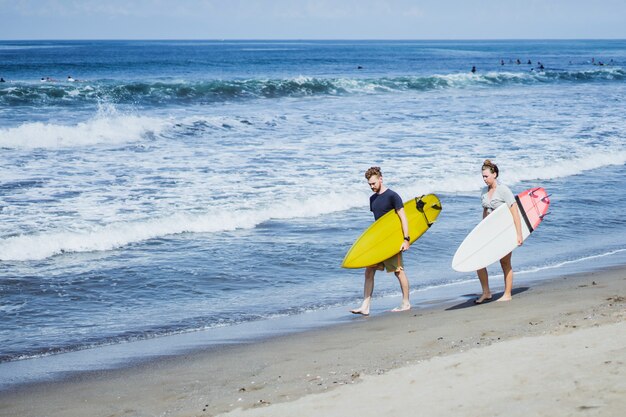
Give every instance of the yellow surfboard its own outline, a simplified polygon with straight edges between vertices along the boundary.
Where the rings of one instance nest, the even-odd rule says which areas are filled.
[[[367,229],[358,238],[347,253],[341,266],[345,268],[361,268],[374,265],[398,253],[403,241],[403,234],[401,224],[395,210],[391,210],[376,221]],[[405,202],[404,209],[407,219],[409,228],[410,242],[412,243],[424,234],[437,219],[442,209],[439,198],[433,194],[428,194]]]

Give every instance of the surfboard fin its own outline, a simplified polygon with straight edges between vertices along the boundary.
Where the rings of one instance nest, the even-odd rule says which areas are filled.
[[[424,197],[423,195],[418,198],[417,196],[415,199],[416,203],[416,207],[418,211],[423,213],[424,211],[425,204],[423,200],[421,199]]]
[[[542,221],[543,219],[543,218],[549,214],[551,214],[551,212],[547,212],[544,214],[539,216]]]

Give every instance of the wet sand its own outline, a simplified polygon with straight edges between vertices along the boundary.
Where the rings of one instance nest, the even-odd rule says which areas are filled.
[[[474,305],[469,294],[466,302],[400,313],[356,318],[353,322],[248,344],[215,348],[187,355],[167,358],[126,369],[83,374],[66,380],[23,386],[0,393],[0,416],[214,416],[219,414],[251,416],[418,415],[549,415],[614,416],[626,409],[626,267],[558,278],[525,286],[523,279],[515,283],[514,299],[509,302]]]

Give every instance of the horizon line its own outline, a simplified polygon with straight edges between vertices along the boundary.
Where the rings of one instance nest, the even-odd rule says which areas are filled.
[[[549,37],[545,38],[49,38],[30,38],[0,39],[0,42],[23,41],[209,41],[218,42],[241,41],[255,41],[259,42],[270,41],[299,42],[305,41],[320,42],[347,41],[412,41],[416,42],[437,41],[466,41],[470,42],[475,41],[626,41],[626,37],[622,38],[552,38]]]

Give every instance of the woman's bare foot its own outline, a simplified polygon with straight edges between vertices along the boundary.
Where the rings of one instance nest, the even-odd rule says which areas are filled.
[[[511,301],[512,300],[512,296],[510,295],[506,295],[506,294],[497,300],[496,301],[496,302],[500,302]]]
[[[486,301],[488,301],[492,299],[492,295],[490,294],[482,294],[479,298],[475,299],[474,302],[476,304],[481,304]]]
[[[393,312],[398,312],[407,311],[411,309],[411,305],[407,303],[403,303],[402,305],[391,310]]]

